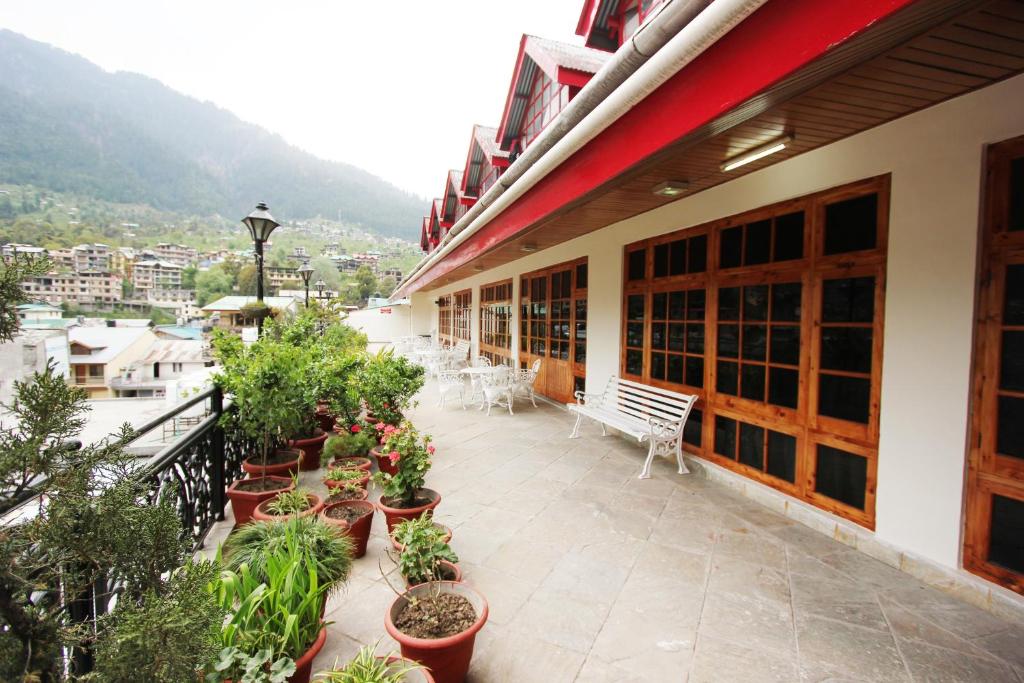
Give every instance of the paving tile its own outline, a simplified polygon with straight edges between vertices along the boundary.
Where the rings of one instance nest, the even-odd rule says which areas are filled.
[[[508,624],[515,616],[536,589],[535,586],[503,572],[484,566],[462,563],[460,567],[463,573],[463,580],[473,586],[487,599],[489,606],[489,621],[501,625]]]
[[[565,648],[584,655],[589,652],[608,615],[611,604],[573,597],[552,590],[538,589],[522,606],[507,628],[517,637],[523,634],[541,639],[560,648]]]
[[[914,680],[939,683],[997,681],[1013,681],[1014,674],[1010,666],[1003,661],[966,655],[960,652],[929,646],[917,641],[901,642],[900,650]]]
[[[786,555],[784,546],[778,541],[742,528],[734,528],[721,531],[718,535],[714,551],[716,555],[757,563],[780,570],[784,570],[786,566]]]
[[[973,643],[984,651],[1000,658],[1018,668],[1024,669],[1024,627],[1017,627],[1009,630],[973,639]]]
[[[485,566],[503,571],[532,585],[539,585],[556,564],[567,551],[566,546],[539,540],[524,529],[524,532],[506,542],[482,562]]]
[[[562,557],[541,584],[541,589],[555,593],[610,606],[615,601],[629,574],[629,568],[601,562],[595,562],[589,558],[570,553]]]
[[[841,583],[794,574],[791,578],[793,594],[793,608],[798,615],[805,614],[833,619],[881,631],[888,632],[889,627],[878,601],[875,592],[869,587],[857,584]]]
[[[772,600],[786,605],[790,604],[790,582],[785,572],[757,564],[729,558],[717,557],[712,564],[708,588],[711,591],[746,599],[765,600]]]
[[[570,683],[576,679],[576,675],[583,663],[585,655],[550,643],[545,640],[520,633],[510,634],[504,629],[488,625],[480,632],[466,683],[524,683],[536,681],[540,683]]]
[[[716,638],[763,650],[789,653],[794,651],[795,642],[792,613],[788,605],[769,600],[740,599],[728,594],[708,591],[700,618],[699,632],[701,639],[705,636]]]
[[[688,683],[716,683],[722,681],[742,681],[746,683],[790,683],[799,677],[795,656],[790,652],[762,651],[740,646],[735,643],[702,635],[698,641]]]
[[[883,596],[878,599],[891,629],[900,644],[906,641],[917,641],[930,646],[943,648],[974,656],[984,656],[984,649],[919,615],[912,612]]]
[[[900,657],[893,637],[887,633],[826,619],[805,616],[797,619],[797,639],[801,664],[823,665],[827,668],[833,667],[856,680],[881,681],[907,681],[909,677]]]
[[[636,673],[606,662],[594,655],[590,655],[585,661],[576,678],[577,683],[649,683],[650,679],[641,676]]]
[[[905,588],[915,588],[922,585],[918,580],[908,574],[886,564],[854,549],[844,548],[843,550],[820,557],[822,562],[856,579],[858,583],[869,585],[881,590],[887,590]]]
[[[696,631],[683,613],[675,614],[665,611],[653,612],[631,600],[620,597],[607,619],[590,652],[591,656],[637,675],[643,680],[660,681],[683,680],[692,660]]]
[[[964,637],[977,638],[995,634],[1021,627],[959,600],[930,587],[919,586],[883,592],[885,596],[944,628]]]
[[[770,529],[769,533],[789,546],[794,546],[802,552],[819,556],[850,549],[849,547],[826,535],[798,524],[792,524]]]

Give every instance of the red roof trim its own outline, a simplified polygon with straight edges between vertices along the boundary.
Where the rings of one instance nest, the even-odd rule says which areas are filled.
[[[577,25],[576,34],[585,38],[589,41],[589,37],[596,15],[597,10],[600,4],[600,0],[585,0]]]
[[[496,137],[496,141],[500,141],[505,132],[513,98],[514,98],[516,86],[518,82],[525,53],[525,47],[528,36],[524,34],[521,39],[514,69],[501,119]]]
[[[586,85],[593,76],[593,74],[580,71],[560,66],[557,69],[557,82],[562,85],[567,85],[573,87],[581,88]]]
[[[822,3],[818,0],[771,0],[634,107],[528,191],[520,199],[447,256],[400,290],[403,295],[413,292],[515,236],[524,227],[533,224],[573,200],[597,188],[655,152],[728,111],[897,10],[911,4],[916,0],[864,0],[854,3]]]

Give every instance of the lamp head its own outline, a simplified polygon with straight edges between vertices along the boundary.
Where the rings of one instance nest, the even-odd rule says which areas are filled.
[[[252,212],[241,220],[249,230],[254,242],[267,242],[274,229],[280,225],[269,212],[267,205],[261,201]]]

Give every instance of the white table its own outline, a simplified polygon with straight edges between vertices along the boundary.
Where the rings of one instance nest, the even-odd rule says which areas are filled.
[[[489,366],[482,365],[463,368],[459,370],[460,374],[470,377],[472,393],[470,401],[480,401],[478,408],[482,409],[483,405],[483,394],[480,382],[483,376],[493,373],[507,367],[502,365],[494,366]]]

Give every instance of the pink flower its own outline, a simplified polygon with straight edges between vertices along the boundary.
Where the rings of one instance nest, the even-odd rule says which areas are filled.
[[[354,424],[351,428],[351,433],[356,434],[362,431],[362,429],[358,424]]]
[[[400,453],[396,451],[392,451],[388,456],[392,465],[395,465],[400,459]]]
[[[384,430],[385,429],[385,425],[383,422],[379,422],[375,425],[375,429],[378,431]]]
[[[435,448],[433,444],[429,444],[426,448],[427,452],[432,455],[434,454],[436,449]]]
[[[393,434],[398,431],[397,428],[391,425],[386,425],[383,430],[385,435],[389,436]]]
[[[388,409],[389,408],[389,404],[387,403],[383,403],[383,407],[384,409]]]

